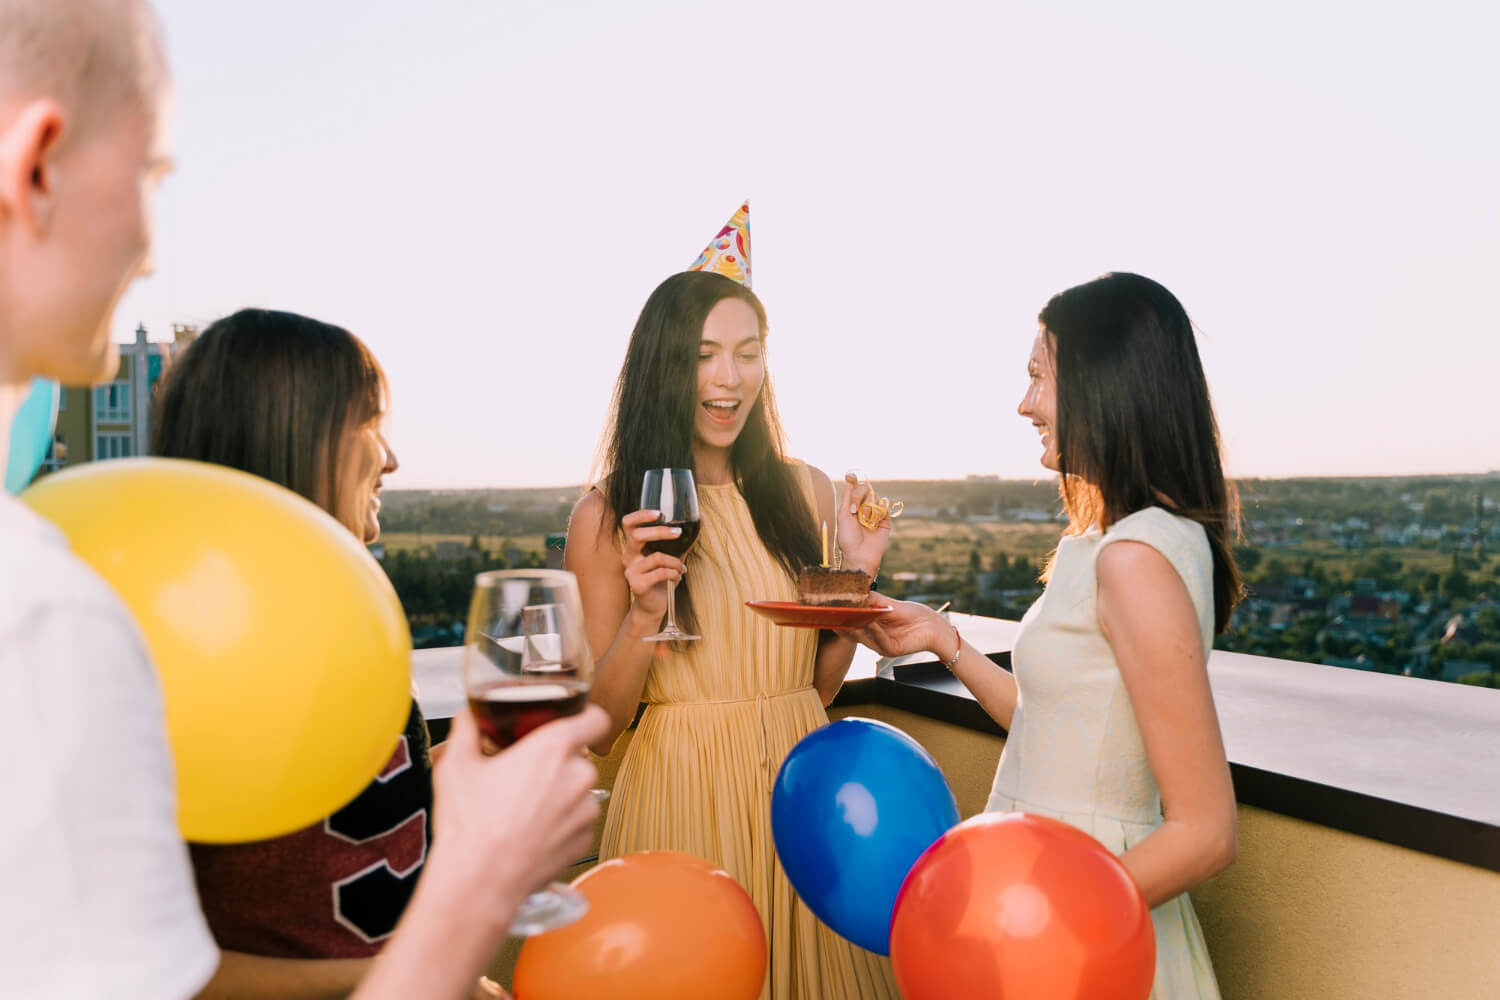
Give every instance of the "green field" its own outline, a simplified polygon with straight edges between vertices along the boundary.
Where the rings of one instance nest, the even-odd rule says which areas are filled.
[[[933,573],[943,576],[967,573],[971,551],[978,550],[983,566],[987,569],[994,554],[1003,552],[1014,558],[1025,557],[1039,566],[1055,546],[1061,533],[1061,524],[1004,523],[1000,522],[955,522],[902,517],[894,523],[892,538],[882,569],[883,574],[902,572]]]
[[[1350,568],[1367,556],[1377,552],[1400,560],[1405,570],[1444,573],[1452,567],[1453,559],[1451,552],[1444,552],[1434,548],[1406,547],[1377,543],[1364,550],[1346,550],[1329,540],[1309,540],[1281,547],[1263,547],[1259,550],[1265,561],[1279,559],[1296,570],[1308,559],[1330,572],[1336,571],[1346,576],[1350,575]]]

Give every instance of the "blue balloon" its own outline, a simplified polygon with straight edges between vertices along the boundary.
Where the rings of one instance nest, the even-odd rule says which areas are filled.
[[[779,771],[772,793],[772,826],[777,854],[792,886],[811,910],[836,933],[869,951],[888,956],[890,930],[897,893],[916,859],[960,819],[955,799],[936,762],[914,739],[893,726],[867,719],[851,718],[830,723],[806,736],[791,751]]]
[[[8,456],[5,473],[5,490],[11,494],[17,494],[27,486],[44,460],[53,438],[60,396],[58,384],[51,379],[35,378],[27,396],[18,410],[11,428]]]

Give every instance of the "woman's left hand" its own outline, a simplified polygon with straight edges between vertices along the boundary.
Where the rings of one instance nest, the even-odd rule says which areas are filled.
[[[843,568],[864,570],[873,578],[878,574],[879,567],[888,544],[892,525],[889,513],[882,510],[881,520],[872,528],[867,528],[858,518],[858,508],[868,499],[873,499],[873,487],[868,483],[860,483],[853,472],[845,475],[844,493],[837,501],[838,545],[841,552]]]
[[[955,628],[944,621],[940,614],[920,603],[894,600],[871,591],[871,607],[887,607],[886,613],[873,617],[859,628],[835,630],[838,635],[863,644],[883,657],[897,657],[930,650],[942,660],[948,657],[947,649],[958,645]]]

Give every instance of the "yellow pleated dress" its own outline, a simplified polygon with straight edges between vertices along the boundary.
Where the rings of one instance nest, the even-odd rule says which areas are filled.
[[[697,856],[725,869],[746,889],[763,919],[770,965],[761,1000],[827,1000],[898,997],[888,960],[856,947],[823,925],[795,895],[776,856],[770,818],[771,791],[777,771],[793,745],[829,720],[813,685],[817,631],[779,627],[745,607],[746,600],[796,600],[795,583],[761,545],[745,501],[734,485],[698,485],[702,531],[686,562],[698,642],[659,646],[645,683],[643,698],[647,705],[618,773],[602,837],[601,857],[606,859],[642,850],[675,850]],[[798,465],[803,488],[813,509],[810,473]]]

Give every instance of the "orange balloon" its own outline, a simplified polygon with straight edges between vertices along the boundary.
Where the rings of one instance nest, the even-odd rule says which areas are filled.
[[[766,975],[767,945],[761,919],[747,892],[732,877],[699,858],[676,852],[644,851],[602,863],[572,882],[589,901],[589,912],[574,924],[525,940],[517,962],[512,987],[516,1000],[576,1000],[607,997],[613,1000],[756,1000]]]
[[[897,984],[905,1000],[946,1000],[967,995],[1006,1000],[1144,1000],[1151,993],[1155,968],[1155,936],[1146,902],[1124,867],[1103,845],[1082,831],[1059,821],[1022,813],[983,814],[953,828],[917,860],[896,899],[891,936],[891,957]]]

